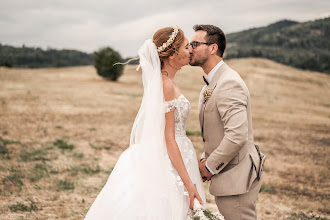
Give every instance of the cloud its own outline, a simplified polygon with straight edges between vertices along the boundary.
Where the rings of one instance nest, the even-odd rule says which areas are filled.
[[[152,0],[126,1],[101,0],[95,1],[79,0],[32,0],[26,1],[12,0],[3,2],[0,11],[0,26],[1,30],[0,39],[1,44],[34,46],[77,49],[85,51],[92,52],[103,46],[110,46],[122,53],[124,57],[137,55],[138,49],[146,39],[151,38],[156,29],[176,24],[184,31],[189,39],[193,33],[192,26],[198,23],[209,23],[221,27],[225,33],[234,32],[250,28],[263,26],[285,18],[300,21],[305,21],[329,16],[330,1],[316,0],[312,2],[305,0],[270,0],[266,1],[254,0],[247,1],[241,0],[210,0],[202,2],[195,0],[188,1],[180,0],[170,0],[161,2]]]

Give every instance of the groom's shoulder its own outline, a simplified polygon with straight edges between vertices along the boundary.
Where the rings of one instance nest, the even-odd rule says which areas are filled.
[[[246,88],[246,84],[245,83],[237,71],[236,71],[231,68],[226,64],[226,65],[222,72],[217,84],[219,85],[218,88],[219,90],[223,90],[237,88]]]
[[[224,66],[223,70],[220,77],[218,81],[221,83],[221,82],[234,81],[239,82],[243,82],[242,78],[241,77],[238,73],[237,71],[233,70],[230,66],[225,63]]]

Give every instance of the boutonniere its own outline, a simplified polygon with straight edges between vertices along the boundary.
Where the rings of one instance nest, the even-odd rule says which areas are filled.
[[[204,98],[204,104],[208,101],[212,94],[213,90],[209,88],[205,88],[202,94],[203,94]]]

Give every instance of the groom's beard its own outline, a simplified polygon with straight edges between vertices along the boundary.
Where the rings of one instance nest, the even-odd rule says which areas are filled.
[[[189,62],[190,65],[193,66],[200,66],[202,67],[207,61],[208,60],[207,51],[205,51],[205,54],[201,55],[197,57],[197,56],[194,55],[196,54],[191,53],[191,58]]]

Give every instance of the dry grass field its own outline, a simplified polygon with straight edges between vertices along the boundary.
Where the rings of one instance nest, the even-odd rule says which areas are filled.
[[[119,156],[128,146],[131,127],[139,107],[143,92],[140,72],[135,72],[135,66],[126,66],[123,76],[116,82],[110,82],[98,77],[93,66],[82,67],[37,69],[0,69],[0,219],[82,219],[106,181]],[[267,156],[264,179],[257,205],[260,219],[329,219],[330,213],[330,76],[319,73],[299,70],[267,60],[250,58],[230,60],[226,61],[231,67],[240,73],[250,90],[252,100],[253,122],[255,141]],[[202,69],[195,67],[184,67],[178,72],[177,81],[183,94],[190,100],[192,107],[187,126],[188,132],[199,156],[203,147],[199,134],[198,111],[198,96],[203,84]],[[208,194],[208,208],[216,210],[212,197]]]

